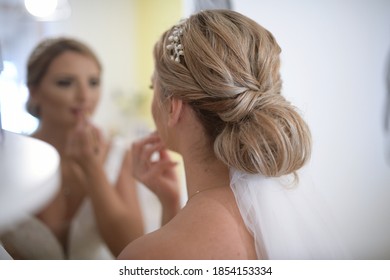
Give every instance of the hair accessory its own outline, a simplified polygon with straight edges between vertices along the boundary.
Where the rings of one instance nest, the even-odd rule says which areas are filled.
[[[180,37],[181,37],[183,33],[183,29],[180,25],[175,25],[171,34],[168,38],[168,40],[170,44],[166,46],[169,51],[170,49],[171,53],[171,59],[175,61],[176,62],[180,63],[180,56],[184,56],[184,52],[183,47],[181,43]]]

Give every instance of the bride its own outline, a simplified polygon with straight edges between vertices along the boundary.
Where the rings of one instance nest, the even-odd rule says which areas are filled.
[[[176,164],[170,157],[167,150],[179,153],[183,158],[188,198],[186,205],[179,212],[164,213],[162,227],[131,242],[119,255],[120,259],[332,259],[343,257],[338,244],[332,237],[331,225],[317,208],[312,196],[307,196],[298,172],[309,159],[311,151],[311,140],[309,128],[297,111],[281,94],[280,62],[279,55],[281,50],[272,34],[254,21],[236,12],[227,10],[207,10],[194,15],[167,30],[156,44],[154,50],[155,70],[152,79],[153,96],[152,111],[157,131],[132,145],[133,171],[135,177],[154,192],[162,202],[170,203],[162,195],[178,190],[178,181],[173,170]],[[155,152],[161,156],[156,160],[152,156]]]

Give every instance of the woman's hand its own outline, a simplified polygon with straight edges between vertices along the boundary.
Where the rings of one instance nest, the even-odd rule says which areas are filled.
[[[175,168],[177,164],[176,162],[172,161],[159,136],[155,132],[149,136],[133,143],[132,148],[133,176],[145,185],[154,193],[155,193],[163,205],[163,207],[167,206],[171,206],[177,207],[179,200],[179,191],[180,185]],[[159,156],[157,159],[151,158],[156,152]]]
[[[87,167],[90,163],[97,164],[103,164],[109,145],[105,142],[101,132],[99,129],[86,119],[85,118],[80,120],[73,132],[69,135],[67,143],[66,152],[66,157],[78,163],[83,169]]]

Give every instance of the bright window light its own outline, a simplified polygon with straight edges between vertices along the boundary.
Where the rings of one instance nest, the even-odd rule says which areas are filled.
[[[51,16],[55,11],[59,2],[56,0],[25,0],[24,2],[27,10],[30,14],[36,17],[43,18]]]
[[[28,97],[28,90],[25,85],[17,82],[18,71],[14,63],[8,61],[4,61],[4,69],[0,76],[0,108],[2,128],[9,131],[25,134],[31,134],[38,126],[38,120],[28,113],[25,108]]]

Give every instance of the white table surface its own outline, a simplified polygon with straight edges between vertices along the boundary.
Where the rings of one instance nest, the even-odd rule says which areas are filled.
[[[16,222],[26,214],[33,213],[45,205],[55,194],[59,188],[60,174],[60,157],[56,150],[50,145],[42,141],[26,136],[3,130],[0,133],[0,231],[9,225]]]

